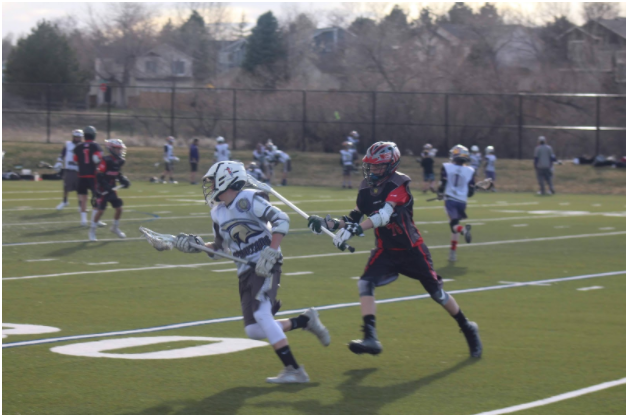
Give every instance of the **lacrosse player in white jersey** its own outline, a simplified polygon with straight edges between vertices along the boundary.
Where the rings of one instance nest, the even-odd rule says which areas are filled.
[[[178,157],[174,156],[173,145],[176,139],[172,136],[170,136],[166,139],[166,143],[164,146],[164,155],[165,169],[161,177],[161,183],[167,183],[164,176],[169,175],[170,183],[175,184],[178,182],[173,179],[173,168],[174,162],[180,161]]]
[[[345,141],[342,145],[343,147],[340,151],[340,163],[343,169],[343,173],[342,188],[352,188],[351,179],[351,173],[354,169],[354,162],[357,156],[354,150],[353,145],[350,141]]]
[[[475,145],[474,144],[471,148],[470,159],[470,167],[474,168],[475,172],[477,172],[482,162],[482,158],[479,147]]]
[[[242,190],[247,181],[246,171],[243,163],[231,161],[215,163],[203,178],[203,190],[206,203],[212,205],[211,214],[216,241],[204,245],[215,251],[230,249],[232,255],[256,263],[256,266],[238,263],[239,290],[246,335],[253,340],[268,339],[284,366],[284,370],[276,377],[267,378],[267,383],[307,383],[309,378],[303,367],[297,363],[290,349],[285,332],[300,328],[312,332],[325,347],[330,344],[330,335],[321,322],[317,310],[310,308],[296,318],[275,321],[273,315],[277,310],[279,303],[276,298],[280,281],[282,260],[280,244],[289,229],[289,216],[269,203],[267,194],[260,191],[248,189]],[[193,247],[189,243],[205,244],[198,236],[181,234],[177,237],[176,248],[187,253],[201,252]]]
[[[291,159],[289,155],[283,151],[278,149],[275,145],[272,146],[273,158],[273,162],[276,164],[281,163],[283,166],[283,173],[282,177],[281,186],[287,186],[287,179],[288,173],[292,171],[291,163]]]
[[[459,234],[464,235],[466,242],[470,243],[472,239],[471,230],[471,225],[468,224],[464,227],[458,223],[467,217],[466,213],[467,199],[473,196],[475,188],[474,176],[476,171],[471,167],[464,165],[470,161],[470,154],[467,148],[461,145],[456,145],[450,151],[450,158],[451,162],[443,163],[441,171],[441,179],[439,191],[445,201],[445,208],[450,220],[450,228],[452,233],[449,257],[450,262],[456,262],[456,250],[459,237]]]
[[[78,190],[78,163],[73,160],[75,146],[81,142],[84,136],[83,130],[77,129],[72,131],[72,141],[67,141],[64,146],[60,154],[54,167],[57,169],[62,171],[63,181],[63,201],[55,209],[60,210],[69,205],[68,198],[68,194],[69,192]]]
[[[486,178],[491,180],[493,184],[491,188],[492,191],[495,192],[496,171],[495,164],[497,159],[494,153],[495,151],[494,146],[488,146],[485,150],[485,174]]]
[[[229,149],[229,145],[225,141],[224,137],[219,136],[216,140],[216,143],[214,159],[215,162],[229,161],[231,154]]]

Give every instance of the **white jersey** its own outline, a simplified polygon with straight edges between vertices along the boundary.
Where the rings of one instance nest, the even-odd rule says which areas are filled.
[[[247,172],[250,176],[254,177],[255,179],[259,181],[263,181],[267,179],[266,178],[263,172],[259,167],[252,169],[248,169]]]
[[[341,160],[342,166],[351,166],[353,165],[354,155],[353,151],[348,149],[348,150],[343,149],[339,151],[340,153]]]
[[[288,161],[290,160],[290,156],[286,153],[280,150],[278,150],[275,152],[274,159],[279,163],[284,164]]]
[[[78,171],[79,170],[78,165],[73,159],[74,155],[74,151],[75,145],[73,141],[67,141],[65,144],[63,162],[63,169]]]
[[[230,152],[229,147],[227,143],[222,143],[224,144],[217,144],[215,150],[215,157],[217,162],[228,161],[230,160]]]
[[[446,185],[444,193],[446,199],[451,199],[462,202],[467,202],[469,189],[469,184],[474,177],[475,171],[472,167],[466,166],[462,166],[447,162],[443,164],[442,168],[445,170],[447,179]]]
[[[273,229],[270,224],[276,227],[279,220],[285,221],[280,215],[286,216],[286,229],[282,227],[283,232],[278,232],[286,234],[288,229],[288,216],[274,207],[266,200],[261,192],[255,190],[247,189],[241,191],[227,207],[224,203],[220,203],[211,210],[211,216],[215,233],[215,241],[220,249],[228,248],[233,256],[244,258],[253,262],[257,262],[263,249],[271,243]],[[245,264],[236,263],[238,276],[252,268]]]
[[[255,149],[253,152],[253,159],[262,163],[266,162],[265,161],[266,153],[265,147],[261,147],[261,149],[259,150]]]
[[[270,163],[274,163],[278,160],[276,160],[277,151],[274,151],[266,148],[265,153],[266,160]]]
[[[178,159],[174,156],[173,149],[173,145],[169,144],[165,144],[164,147],[164,160],[166,163],[170,163],[177,160]]]
[[[497,159],[495,155],[491,154],[487,154],[485,157],[486,163],[485,171],[494,172],[495,172],[495,163]]]
[[[470,156],[470,166],[476,170],[480,167],[482,161],[482,157],[480,153],[471,153]]]

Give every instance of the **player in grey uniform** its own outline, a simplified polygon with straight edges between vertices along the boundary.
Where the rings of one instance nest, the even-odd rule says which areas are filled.
[[[215,251],[229,249],[233,256],[256,263],[256,266],[237,263],[240,299],[246,333],[249,338],[258,340],[267,338],[285,367],[277,377],[266,378],[268,383],[308,383],[309,378],[303,367],[297,363],[290,349],[285,332],[300,328],[312,332],[325,347],[330,344],[330,335],[319,319],[317,311],[312,307],[298,317],[282,320],[274,320],[273,314],[277,311],[277,292],[280,282],[282,259],[280,244],[289,229],[289,216],[269,203],[267,194],[254,190],[241,190],[247,182],[245,167],[242,163],[231,161],[215,163],[203,178],[203,190],[206,202],[213,205],[211,212],[216,241],[204,245]],[[176,247],[181,251],[191,253],[200,252],[188,244],[191,242],[205,244],[200,238],[194,235],[180,234],[177,239]]]
[[[486,178],[491,179],[493,184],[491,190],[495,192],[496,171],[495,164],[497,158],[494,154],[495,150],[493,146],[487,146],[485,150],[485,174]]]
[[[450,157],[451,163],[443,163],[441,171],[441,179],[439,193],[442,194],[445,201],[445,208],[450,220],[450,228],[452,233],[449,257],[449,262],[456,262],[456,251],[459,235],[464,235],[466,242],[470,243],[472,239],[471,232],[471,225],[468,224],[464,227],[458,223],[462,220],[467,219],[466,209],[467,203],[467,198],[473,196],[475,188],[474,176],[476,171],[471,167],[465,165],[470,159],[470,154],[466,147],[459,145],[455,145],[450,151]]]
[[[164,154],[163,159],[165,163],[165,168],[163,173],[161,177],[161,182],[165,184],[166,183],[165,177],[169,174],[169,179],[171,184],[177,184],[177,181],[174,180],[173,173],[173,168],[174,162],[178,162],[179,158],[174,155],[174,146],[175,139],[173,136],[169,136],[166,141],[166,143],[164,146]]]
[[[482,162],[482,158],[479,147],[475,145],[474,144],[471,148],[470,159],[470,167],[471,167],[477,172]]]
[[[64,146],[62,151],[57,160],[55,167],[55,169],[62,169],[63,181],[63,201],[55,209],[60,210],[69,205],[68,199],[68,193],[71,191],[78,191],[78,164],[73,159],[75,146],[81,142],[84,136],[83,130],[77,129],[72,131],[72,141],[67,141]]]

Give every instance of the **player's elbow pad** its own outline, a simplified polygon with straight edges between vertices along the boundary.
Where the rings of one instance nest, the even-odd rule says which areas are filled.
[[[394,209],[389,203],[386,203],[384,207],[380,209],[377,213],[373,214],[370,218],[375,228],[385,226],[389,223],[392,214]]]
[[[285,213],[280,210],[278,214],[272,222],[272,233],[279,233],[285,235],[289,232],[290,221],[289,216]]]

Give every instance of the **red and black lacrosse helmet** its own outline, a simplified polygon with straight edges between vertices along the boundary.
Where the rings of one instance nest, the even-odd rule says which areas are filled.
[[[401,155],[399,150],[395,143],[391,142],[378,142],[369,147],[365,155],[362,160],[362,167],[363,175],[369,186],[375,186],[385,180],[396,171],[399,164]],[[372,166],[381,166],[385,166],[384,171],[375,173],[372,172]]]

